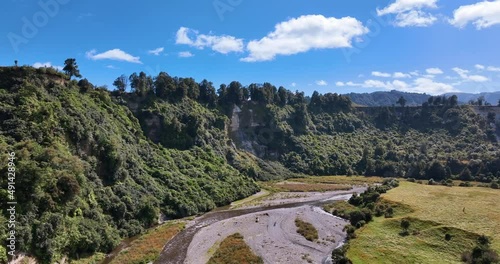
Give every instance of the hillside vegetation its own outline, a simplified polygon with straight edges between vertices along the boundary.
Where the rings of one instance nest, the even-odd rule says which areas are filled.
[[[293,92],[268,83],[245,86],[235,81],[216,90],[211,82],[170,76],[163,72],[153,77],[143,72],[117,78],[114,91],[92,85],[87,79],[71,80],[78,72],[73,64],[67,75],[50,68],[0,67],[0,158],[7,161],[7,153],[15,152],[17,215],[16,234],[20,251],[32,254],[43,263],[51,263],[67,256],[71,259],[78,259],[98,252],[109,253],[122,238],[134,236],[162,221],[201,213],[251,195],[259,190],[254,180],[278,180],[309,175],[360,175],[425,179],[433,178],[437,182],[449,179],[475,180],[496,186],[500,175],[500,152],[498,146],[498,118],[486,108],[480,115],[470,106],[459,106],[456,97],[431,97],[420,107],[405,107],[404,102],[399,107],[355,108],[348,97],[330,93],[322,95],[316,92],[309,98],[301,92]],[[0,173],[6,175],[8,162],[1,162]],[[8,193],[5,188],[0,191],[0,199],[6,202]],[[0,238],[6,238],[5,230],[0,228]],[[0,181],[5,187],[8,181],[4,176]],[[5,211],[0,220],[4,222],[8,215]],[[67,59],[68,66],[76,62]]]

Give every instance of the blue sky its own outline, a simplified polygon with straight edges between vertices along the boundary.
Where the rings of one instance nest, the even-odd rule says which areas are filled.
[[[0,15],[0,65],[12,65],[16,59],[23,65],[61,67],[66,58],[76,58],[83,76],[98,85],[110,85],[118,75],[142,71],[154,76],[163,70],[174,76],[194,77],[198,82],[205,78],[217,85],[237,80],[244,84],[269,82],[293,90],[342,93],[397,90],[435,94],[458,91],[465,92],[487,92],[500,91],[500,1],[456,0],[378,0],[374,1],[358,0],[204,0],[143,1],[130,4],[123,1],[29,0],[6,0]]]

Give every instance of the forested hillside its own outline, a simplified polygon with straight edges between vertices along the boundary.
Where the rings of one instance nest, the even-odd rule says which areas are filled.
[[[302,92],[294,92],[269,84],[244,86],[234,81],[217,89],[207,80],[198,82],[191,78],[170,77],[166,72],[153,77],[142,73],[118,77],[114,84],[118,88],[111,92],[103,87],[96,87],[84,78],[77,82],[51,68],[0,67],[0,150],[3,161],[7,160],[7,153],[15,152],[17,213],[19,222],[16,228],[21,251],[31,253],[43,263],[51,263],[65,256],[75,259],[96,252],[109,252],[121,239],[139,234],[159,221],[202,213],[259,191],[255,180],[280,179],[302,175],[363,175],[442,180],[453,178],[491,182],[500,178],[500,154],[497,141],[500,132],[496,107],[485,107],[481,111],[471,106],[459,106],[456,97],[431,97],[418,107],[392,107],[356,108],[347,96],[314,93],[309,101]],[[7,175],[7,161],[0,165],[0,173]],[[2,202],[7,200],[7,189],[3,187],[0,195]],[[7,178],[1,177],[2,186],[7,186]],[[5,240],[5,231],[1,229],[0,237]],[[5,222],[7,215],[5,211],[0,221]]]
[[[379,91],[371,93],[354,93],[344,94],[348,97],[356,104],[362,106],[389,106],[396,105],[399,98],[403,97],[407,100],[407,105],[412,106],[417,106],[427,101],[430,95],[417,93],[410,93],[393,90],[391,91]]]

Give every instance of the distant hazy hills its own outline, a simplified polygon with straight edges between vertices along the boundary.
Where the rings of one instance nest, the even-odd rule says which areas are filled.
[[[393,90],[393,91],[384,92],[384,91],[369,93],[350,93],[345,95],[349,97],[355,104],[365,106],[390,106],[396,103],[398,99],[402,96],[407,100],[407,105],[411,106],[414,105],[420,105],[428,100],[428,98],[431,96],[427,94],[411,93],[397,91]],[[500,91],[496,92],[492,92],[475,94],[469,93],[451,93],[445,94],[446,96],[457,95],[460,103],[466,103],[471,100],[475,100],[482,96],[486,99],[485,100],[493,105],[497,105],[500,98]]]

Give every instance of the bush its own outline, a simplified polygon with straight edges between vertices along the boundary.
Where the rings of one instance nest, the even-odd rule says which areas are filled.
[[[297,228],[297,232],[303,236],[305,238],[310,241],[314,241],[318,239],[319,238],[317,230],[312,224],[304,221],[298,218],[296,218],[295,223]]]
[[[347,239],[352,239],[356,237],[355,230],[356,232],[356,228],[354,226],[350,225],[346,225],[343,230],[344,231],[345,231],[347,235]]]
[[[344,246],[334,249],[332,253],[332,263],[339,264],[350,264],[352,263],[346,256],[347,251],[348,247],[349,246],[345,245]]]
[[[394,212],[393,208],[389,206],[386,210],[385,213],[385,218],[392,218],[394,214]]]
[[[469,182],[462,182],[458,185],[461,187],[472,187],[472,184]]]

